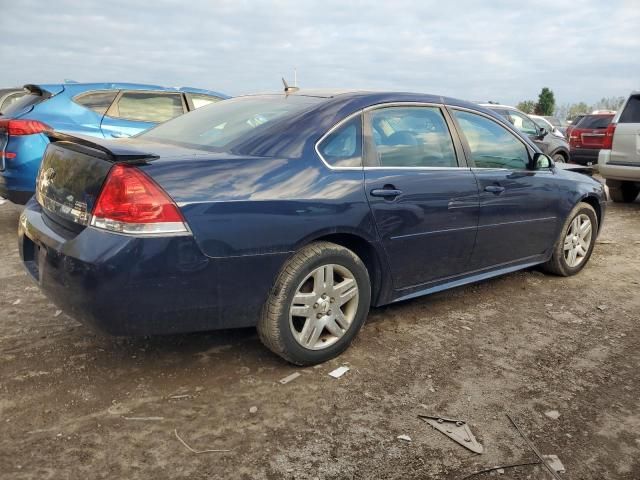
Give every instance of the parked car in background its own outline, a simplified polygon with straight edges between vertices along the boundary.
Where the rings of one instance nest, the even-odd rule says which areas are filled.
[[[529,115],[530,118],[534,120],[538,126],[547,129],[551,134],[555,135],[564,139],[565,137],[563,132],[561,129],[562,127],[559,121],[553,117],[549,117],[534,115]],[[552,121],[548,119],[553,119],[557,124],[557,126],[551,122]]]
[[[49,142],[45,133],[51,130],[107,138],[127,137],[201,106],[219,101],[229,97],[216,92],[190,88],[169,88],[151,85],[107,83],[69,83],[50,85],[26,85],[24,89],[25,95],[7,108],[0,117],[0,197],[5,197],[15,203],[25,203],[34,194],[35,180],[42,156]]]
[[[5,111],[8,107],[19,99],[26,94],[25,90],[21,88],[5,88],[0,90],[0,114]]]
[[[569,139],[570,137],[571,132],[579,123],[586,115],[587,114],[580,114],[573,118],[573,119],[566,128],[564,134],[565,134],[565,138]]]
[[[598,156],[600,149],[606,148],[607,143],[607,128],[613,118],[613,114],[592,114],[584,116],[577,125],[571,131],[569,139],[571,158],[572,161],[583,165],[591,165],[598,163]]]
[[[233,98],[168,121],[132,139],[90,141],[53,133],[39,175],[36,196],[27,205],[19,221],[19,247],[25,268],[55,304],[79,320],[116,335],[141,335],[256,326],[263,344],[292,363],[304,366],[329,360],[346,349],[366,319],[370,305],[384,305],[541,264],[550,272],[565,276],[577,274],[588,262],[605,212],[604,185],[587,176],[559,168],[506,119],[478,105],[434,95],[381,92],[298,92]]]
[[[548,130],[537,125],[535,121],[527,115],[514,107],[503,105],[489,103],[481,105],[492,110],[508,120],[513,125],[519,130],[528,136],[543,152],[551,157],[556,162],[569,162],[570,156],[569,145],[565,138],[550,134]]]
[[[608,126],[605,134],[603,146],[599,153],[598,164],[600,174],[605,178],[612,200],[616,202],[633,202],[640,191],[640,90],[632,93]]]

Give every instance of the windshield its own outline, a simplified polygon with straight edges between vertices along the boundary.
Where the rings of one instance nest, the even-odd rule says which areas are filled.
[[[232,143],[256,129],[272,123],[287,116],[295,114],[307,109],[326,99],[296,95],[264,95],[239,97],[219,102],[206,106],[162,124],[138,136],[147,140],[181,145],[193,148],[198,148],[217,151],[223,150]]]

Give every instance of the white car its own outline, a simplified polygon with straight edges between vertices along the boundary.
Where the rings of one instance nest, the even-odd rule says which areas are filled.
[[[537,126],[543,127],[549,131],[553,135],[557,136],[561,138],[565,138],[564,134],[554,125],[546,118],[542,116],[534,115],[530,114],[529,117],[535,121],[539,125]]]
[[[614,117],[604,134],[604,148],[599,151],[598,166],[600,174],[606,179],[606,183],[609,188],[609,195],[614,202],[633,202],[640,192],[640,91],[633,91],[623,106]]]

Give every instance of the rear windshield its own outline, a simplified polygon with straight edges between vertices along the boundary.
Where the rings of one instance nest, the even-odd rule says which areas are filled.
[[[301,112],[325,100],[321,98],[296,95],[266,95],[264,96],[253,96],[239,97],[208,105],[160,125],[139,135],[143,139],[165,143],[169,143],[216,151],[221,151],[237,140],[258,128],[262,128],[288,116]]]
[[[30,93],[23,96],[8,106],[1,113],[6,116],[11,116],[18,113],[27,108],[43,101],[45,97],[32,93]]]
[[[619,119],[619,123],[640,123],[640,95],[630,97]]]
[[[596,115],[592,116],[586,116],[580,120],[576,126],[580,128],[587,129],[603,129],[607,128],[613,117],[613,115]]]

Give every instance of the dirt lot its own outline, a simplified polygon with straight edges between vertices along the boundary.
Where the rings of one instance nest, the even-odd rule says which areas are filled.
[[[19,264],[15,236],[18,212],[10,203],[0,206],[0,449],[0,474],[3,478],[72,479],[252,478],[284,479],[461,479],[472,472],[496,465],[520,463],[537,459],[505,417],[509,412],[544,454],[557,454],[566,467],[565,479],[640,479],[640,294],[640,201],[632,205],[610,205],[608,217],[589,266],[580,275],[566,280],[531,270],[374,311],[353,345],[341,358],[316,368],[295,369],[263,349],[254,330],[136,339],[111,338],[95,334],[61,313],[38,290]],[[486,449],[482,456],[469,452],[417,418],[420,412],[465,419]],[[499,478],[552,478],[535,466],[505,471]],[[174,430],[194,449],[230,449],[221,453],[192,453],[175,437]],[[344,362],[352,369],[338,380],[327,373]],[[277,381],[297,370],[302,376],[285,386]],[[544,414],[552,409],[560,414],[556,420]],[[396,439],[400,434],[410,435],[412,443]],[[474,478],[495,478],[485,473]]]

